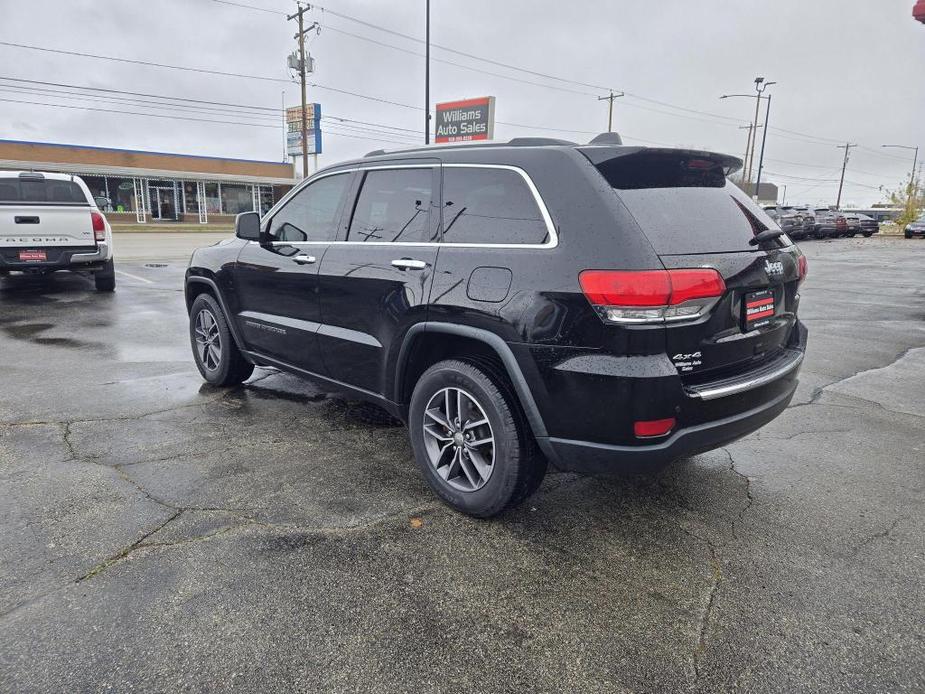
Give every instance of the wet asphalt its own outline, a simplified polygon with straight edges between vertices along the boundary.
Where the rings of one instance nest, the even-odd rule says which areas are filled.
[[[654,478],[599,479],[554,473],[523,507],[495,521],[473,521],[439,504],[414,469],[405,431],[373,410],[285,374],[260,368],[244,387],[222,391],[203,384],[190,357],[182,291],[184,239],[133,235],[114,295],[101,295],[81,276],[0,279],[0,681],[0,691],[621,692],[922,692],[925,677],[925,242],[874,238],[805,243],[811,265],[800,312],[810,331],[810,345],[795,403],[771,425],[731,446],[680,462]]]

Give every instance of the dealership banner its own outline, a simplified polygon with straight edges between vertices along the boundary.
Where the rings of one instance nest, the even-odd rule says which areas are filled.
[[[320,154],[322,150],[321,125],[321,107],[320,102],[306,105],[306,121],[308,141],[308,154]],[[301,129],[302,108],[299,106],[286,108],[287,136],[287,153],[291,156],[300,156],[302,152]]]
[[[495,97],[490,96],[436,104],[435,143],[477,140],[489,140],[493,138]]]

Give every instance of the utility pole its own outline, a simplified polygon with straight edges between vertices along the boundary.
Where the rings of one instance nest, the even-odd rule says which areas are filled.
[[[836,210],[840,209],[840,205],[846,168],[849,156],[850,149],[857,146],[856,144],[846,143],[846,145],[840,145],[836,147],[845,149],[845,153],[841,175],[836,205]]]
[[[304,36],[309,31],[313,31],[318,25],[316,21],[309,29],[304,29],[304,12],[311,10],[311,5],[298,3],[298,9],[296,13],[287,16],[288,22],[297,18],[298,26],[298,32],[295,36],[299,44],[299,69],[301,93],[301,129],[302,151],[302,170],[303,178],[308,177],[308,160],[307,127],[306,60]]]
[[[762,135],[762,143],[759,158],[758,170],[756,184],[756,196],[760,185],[763,166],[763,160],[768,129],[768,125],[771,101],[771,94],[768,94],[767,99],[766,113],[763,132]]]
[[[430,117],[429,105],[430,77],[430,0],[425,0],[425,79],[425,105],[424,128],[425,144],[430,144],[430,129],[429,125]]]
[[[746,146],[741,173],[742,188],[747,194],[747,189],[746,174],[748,167],[749,152],[751,147],[752,136],[754,127],[752,123],[750,123],[746,126],[739,126],[739,129],[748,129]]]
[[[608,132],[613,132],[612,124],[613,116],[613,108],[614,100],[624,96],[624,93],[615,94],[613,90],[610,90],[609,96],[598,97],[598,101],[609,100],[608,115]]]
[[[765,98],[769,100],[768,110],[769,115],[770,95],[766,97],[762,96],[763,92],[770,86],[778,83],[771,81],[766,82],[764,77],[756,77],[754,81],[756,94],[730,94],[722,95],[719,99],[725,99],[735,97],[756,98],[755,114],[753,122],[754,134],[749,139],[749,145],[743,165],[742,179],[743,183],[743,189],[747,194],[751,194],[752,172],[754,168],[755,150],[757,143],[757,130],[760,126],[758,120],[761,99]],[[760,179],[767,128],[767,116],[764,125],[765,131],[762,142],[761,155],[761,161],[758,168],[758,183]],[[757,182],[753,192],[757,197]]]
[[[780,205],[783,206],[784,204],[785,206],[787,185],[786,184],[782,184],[783,192],[783,194]]]

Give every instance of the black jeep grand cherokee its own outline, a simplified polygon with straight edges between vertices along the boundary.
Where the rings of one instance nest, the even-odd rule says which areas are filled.
[[[236,238],[195,252],[185,278],[191,341],[198,368],[209,383],[228,386],[249,378],[255,364],[277,367],[373,401],[408,423],[416,463],[436,493],[458,510],[486,518],[520,502],[537,488],[549,462],[561,469],[598,472],[657,469],[675,459],[723,445],[766,424],[790,403],[805,348],[807,331],[798,320],[799,285],[806,273],[806,259],[766,214],[726,178],[741,161],[709,152],[625,146],[602,136],[586,146],[556,140],[520,139],[505,143],[380,152],[320,171],[295,188],[261,220],[255,212],[237,216]]]

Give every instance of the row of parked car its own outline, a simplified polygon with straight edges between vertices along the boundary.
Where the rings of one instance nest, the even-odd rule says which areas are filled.
[[[763,207],[768,215],[772,217],[789,237],[795,240],[811,238],[817,239],[843,237],[853,237],[858,234],[868,237],[879,232],[879,222],[868,215],[857,213],[847,213],[827,208],[811,208],[807,206],[798,206],[773,205]]]

